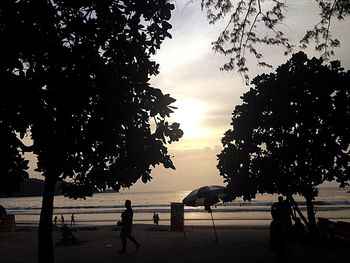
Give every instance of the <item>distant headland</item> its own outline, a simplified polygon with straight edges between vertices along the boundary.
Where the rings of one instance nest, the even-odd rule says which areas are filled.
[[[13,192],[10,196],[6,196],[6,195],[1,193],[0,196],[1,198],[6,197],[22,197],[37,196],[41,196],[43,195],[44,187],[44,180],[33,178],[28,178],[30,179],[26,179],[20,184],[20,188],[19,191],[17,191]],[[61,182],[58,182],[56,187],[56,191],[55,194],[60,196],[61,192],[60,190]]]

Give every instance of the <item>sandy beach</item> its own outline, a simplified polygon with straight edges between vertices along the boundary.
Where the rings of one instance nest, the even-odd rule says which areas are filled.
[[[127,262],[157,263],[165,262],[169,263],[186,262],[275,262],[274,254],[269,250],[268,233],[268,226],[226,226],[217,228],[218,242],[214,242],[215,237],[212,226],[196,226],[186,227],[185,235],[181,232],[173,232],[169,230],[169,226],[134,225],[134,235],[141,244],[140,251],[136,251],[134,245],[129,241],[127,245],[128,252],[124,254],[117,253],[121,246],[121,240],[119,236],[119,229],[113,226],[77,226],[73,234],[82,241],[82,245],[62,245],[60,231],[53,230],[54,239],[55,263],[64,263]],[[0,263],[33,263],[37,261],[37,227],[18,226],[13,233],[0,233]],[[349,244],[325,241],[296,243],[291,244],[292,253],[290,257],[290,262],[343,263],[349,262],[350,254]]]

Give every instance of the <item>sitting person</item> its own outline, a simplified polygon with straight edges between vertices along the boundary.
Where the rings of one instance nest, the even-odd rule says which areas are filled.
[[[62,242],[64,242],[75,241],[76,239],[72,233],[72,229],[67,226],[67,224],[64,224],[63,228],[62,226],[61,228]]]

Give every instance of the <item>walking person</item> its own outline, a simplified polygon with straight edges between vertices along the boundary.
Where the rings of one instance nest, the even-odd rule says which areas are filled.
[[[140,245],[132,235],[133,212],[133,210],[131,206],[131,202],[130,200],[126,200],[125,202],[125,206],[126,210],[121,214],[122,221],[117,223],[122,227],[120,237],[121,235],[122,241],[122,249],[118,251],[120,252],[118,253],[125,253],[126,251],[126,245],[127,239],[128,239],[133,242],[136,246],[136,250],[138,250],[140,246]]]

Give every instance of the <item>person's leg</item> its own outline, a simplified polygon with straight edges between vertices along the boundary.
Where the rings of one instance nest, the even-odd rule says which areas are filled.
[[[131,234],[131,233],[127,235],[127,238],[133,242],[136,246],[136,250],[138,250],[140,246],[140,245],[137,241]]]
[[[120,252],[118,253],[124,253],[126,250],[126,236],[123,232],[121,235],[122,241],[122,249],[118,251]]]

